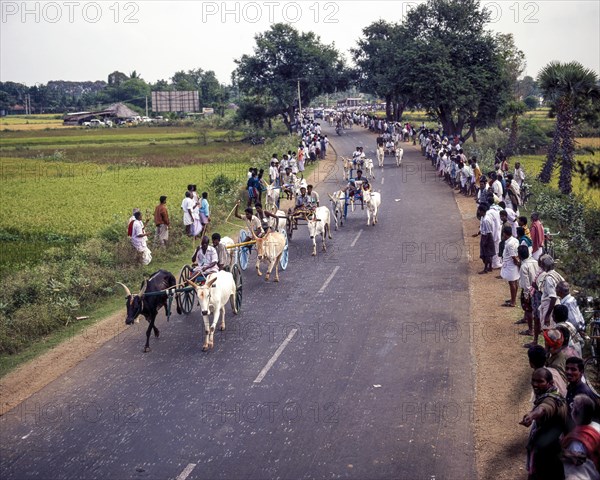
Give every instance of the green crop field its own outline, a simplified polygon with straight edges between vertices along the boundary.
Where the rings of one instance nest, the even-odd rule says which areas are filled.
[[[582,197],[586,203],[596,208],[600,208],[600,190],[596,189],[591,189],[581,179],[578,175],[573,175],[573,192]],[[541,170],[546,158],[544,155],[530,155],[528,156],[516,156],[511,159],[512,162],[521,162],[524,169],[530,178],[537,176]],[[596,155],[576,155],[575,159],[585,162],[600,164],[600,156]],[[559,169],[557,168],[554,172],[551,183],[551,185],[557,188],[559,176]],[[558,158],[556,163],[560,163],[560,158]],[[600,141],[597,137],[595,141]]]
[[[148,167],[117,167],[87,163],[46,162],[39,160],[4,158],[1,161],[3,190],[2,194],[3,212],[2,228],[33,236],[40,233],[79,237],[94,236],[117,217],[125,220],[130,216],[132,207],[139,207],[148,217],[158,202],[159,195],[168,195],[171,212],[176,218],[180,216],[180,205],[188,184],[197,184],[200,191],[217,175],[221,173],[241,181],[245,179],[248,166],[246,162],[219,162],[170,168]]]

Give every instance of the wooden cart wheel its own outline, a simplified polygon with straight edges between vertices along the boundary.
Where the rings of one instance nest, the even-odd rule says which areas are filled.
[[[191,288],[184,288],[183,286],[178,289],[176,296],[177,303],[183,314],[189,314],[193,309],[196,297],[195,289]],[[178,281],[179,285],[185,284],[186,281],[193,276],[193,268],[189,265],[184,265],[181,269],[179,274]]]
[[[345,200],[343,216],[345,221],[347,218],[347,216],[348,206],[350,202],[349,196],[347,190],[345,193]]]
[[[292,239],[294,227],[294,223],[295,219],[293,213],[291,213],[291,208],[288,212],[288,216],[286,226],[287,232],[287,236],[286,238]]]
[[[250,253],[250,246],[242,246],[238,248],[238,263],[241,269],[244,271],[247,269],[249,261]],[[241,230],[239,234],[239,243],[243,243],[250,240],[246,230]]]
[[[285,236],[285,245],[284,250],[280,259],[280,267],[282,270],[286,270],[289,260],[289,244],[287,235],[285,235],[285,231],[281,233]]]
[[[236,286],[236,290],[235,295],[231,298],[230,303],[234,314],[238,314],[240,312],[242,304],[243,286],[243,278],[239,267],[236,263],[232,269],[232,273],[234,281]]]

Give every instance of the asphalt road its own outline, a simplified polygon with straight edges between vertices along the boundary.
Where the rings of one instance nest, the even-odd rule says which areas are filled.
[[[0,419],[0,477],[4,479],[302,479],[323,478],[439,480],[475,478],[472,420],[474,396],[466,257],[463,247],[460,215],[448,187],[438,181],[417,150],[407,144],[401,169],[388,156],[384,170],[375,167],[374,188],[382,193],[378,226],[366,227],[366,212],[359,209],[348,215],[347,224],[328,241],[329,250],[313,258],[306,226],[296,232],[290,246],[290,264],[278,283],[266,283],[250,268],[244,274],[243,311],[235,317],[227,306],[227,331],[215,333],[215,350],[203,354],[201,318],[196,310],[189,316],[173,316],[169,324],[159,315],[160,340],[151,339],[152,352],[142,354],[145,326],[143,320],[96,351],[92,356]],[[329,135],[339,155],[350,155],[356,145],[363,145],[376,164],[374,135],[356,127],[341,136]],[[318,189],[322,201],[342,184],[341,162]]]

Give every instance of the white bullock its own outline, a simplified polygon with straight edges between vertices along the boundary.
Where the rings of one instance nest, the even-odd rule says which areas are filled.
[[[316,257],[316,237],[321,234],[322,240],[322,247],[323,251],[326,251],[326,246],[325,237],[327,236],[332,239],[330,228],[330,212],[328,208],[324,206],[315,209],[315,211],[310,218],[307,218],[307,224],[310,237],[313,242],[313,250],[312,255]]]
[[[345,192],[342,190],[338,190],[332,196],[330,193],[329,197],[332,204],[332,209],[333,215],[335,222],[335,230],[338,231],[338,225],[343,226],[344,215],[345,201]]]
[[[265,275],[265,281],[269,281],[270,275],[275,266],[275,282],[279,281],[278,271],[281,257],[284,251],[286,243],[286,238],[281,232],[270,232],[264,237],[258,237],[252,232],[253,236],[256,241],[257,253],[257,257],[256,268],[258,276],[263,276],[260,267],[261,261],[265,260],[268,264],[267,271]]]
[[[378,166],[382,168],[383,168],[384,164],[385,156],[385,152],[383,144],[378,144],[376,153],[377,151]]]
[[[225,330],[225,306],[228,301],[231,301],[231,305],[235,304],[236,287],[232,273],[222,270],[209,276],[205,284],[200,286],[191,281],[189,282],[195,289],[204,323],[205,331],[205,338],[202,350],[205,351],[214,347],[214,334],[219,318],[221,318],[221,323],[220,330]],[[214,313],[213,320],[211,324],[209,317],[210,313]],[[233,312],[238,313],[234,308]]]
[[[276,187],[272,184],[267,186],[266,194],[265,209],[270,212],[275,211],[279,206],[279,202],[281,189],[280,187]]]
[[[403,154],[404,152],[402,148],[398,147],[396,149],[396,163],[398,167],[400,167],[402,162]]]
[[[367,226],[371,225],[371,215],[373,218],[373,227],[378,221],[377,216],[381,201],[381,196],[379,192],[373,192],[369,189],[363,191],[363,196],[364,202],[367,208]]]
[[[364,168],[366,171],[368,179],[369,178],[374,179],[375,177],[373,173],[373,160],[369,158],[368,158],[364,160]]]
[[[354,167],[353,160],[346,157],[341,157],[343,162],[343,176],[344,180],[349,180],[350,176]]]

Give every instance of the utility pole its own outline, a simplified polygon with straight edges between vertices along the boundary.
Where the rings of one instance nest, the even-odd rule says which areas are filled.
[[[146,96],[145,99],[145,107],[146,117],[148,117],[148,96]]]
[[[301,115],[301,102],[300,85],[300,79],[297,80],[298,96],[299,112]]]

